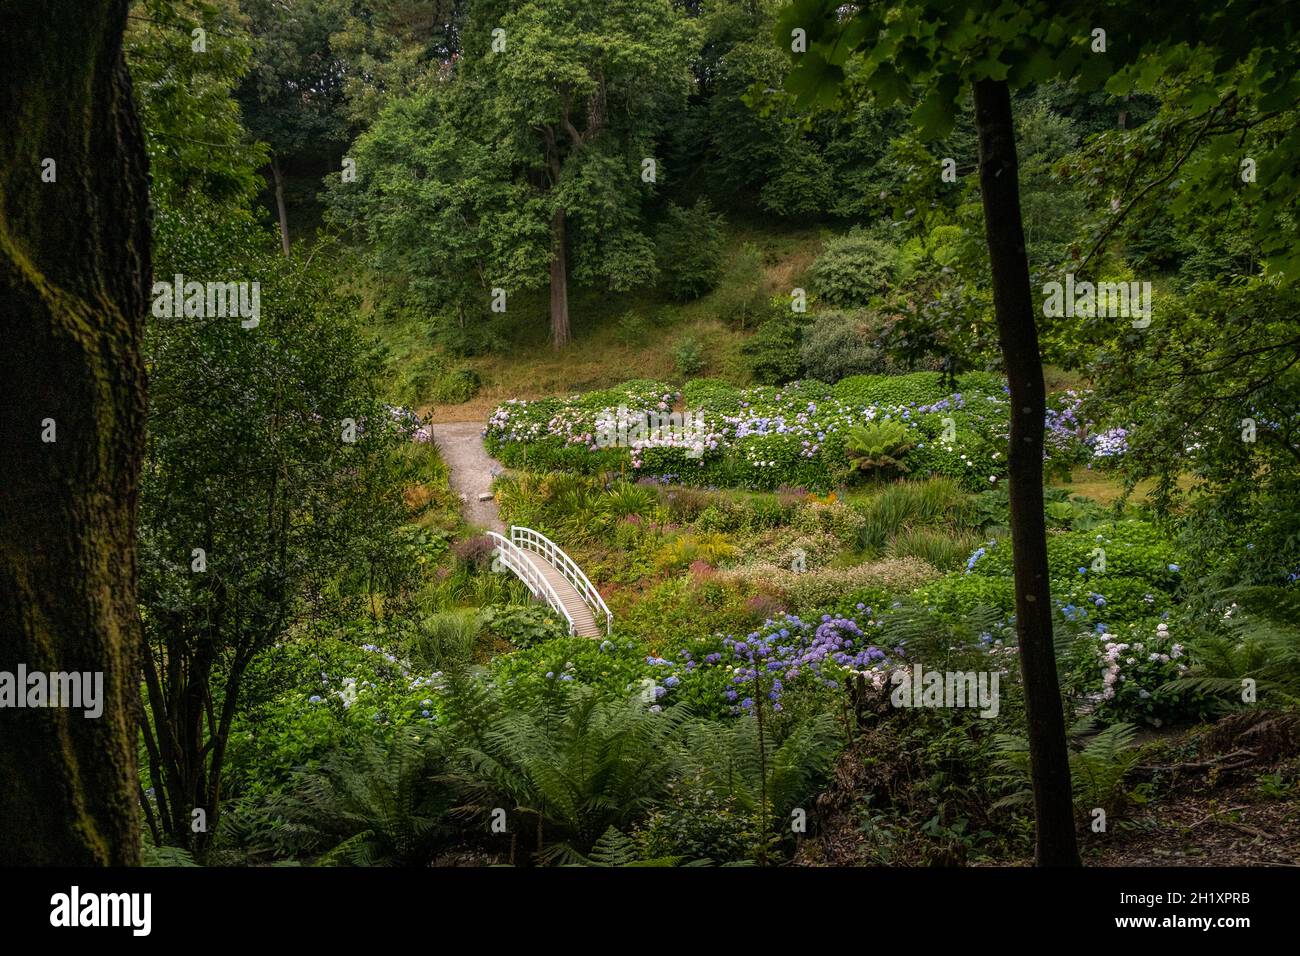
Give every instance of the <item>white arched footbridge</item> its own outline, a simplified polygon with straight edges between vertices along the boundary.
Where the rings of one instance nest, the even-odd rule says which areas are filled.
[[[612,615],[599,593],[575,562],[547,537],[532,529],[512,525],[509,538],[496,532],[487,532],[496,544],[495,555],[502,565],[509,569],[523,581],[535,598],[543,600],[566,620],[570,634],[592,637],[611,633]]]

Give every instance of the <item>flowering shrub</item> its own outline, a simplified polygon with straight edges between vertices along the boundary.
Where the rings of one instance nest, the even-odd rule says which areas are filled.
[[[859,605],[853,616],[822,615],[819,621],[806,620],[794,614],[782,614],[742,637],[716,635],[695,639],[667,658],[653,656],[647,659],[657,705],[683,704],[697,715],[713,716],[738,715],[752,710],[760,693],[772,713],[781,713],[793,699],[805,703],[841,693],[848,673],[886,673],[899,658],[902,651],[873,645],[869,632],[882,626],[870,608]]]
[[[378,645],[360,640],[392,639],[396,636],[347,631],[279,645],[255,663],[248,679],[253,704],[237,718],[229,737],[230,766],[241,770],[230,782],[232,792],[275,792],[288,781],[293,768],[311,764],[332,749],[363,734],[390,737],[401,727],[432,725],[440,716],[439,675],[418,672],[405,658]]]
[[[567,637],[495,658],[491,667],[493,680],[524,697],[541,692],[549,681],[572,682],[596,686],[616,695],[639,693],[649,709],[685,705],[695,717],[723,718],[751,710],[756,694],[762,694],[774,713],[781,713],[793,700],[807,704],[838,696],[848,673],[885,674],[901,655],[901,649],[871,642],[871,632],[881,633],[882,621],[871,608],[860,604],[847,615],[822,614],[819,621],[782,613],[740,638],[719,633],[682,640],[670,651],[654,652],[645,641],[617,636],[602,640]]]
[[[1172,542],[1154,525],[1146,521],[1128,519],[1104,522],[1088,529],[1053,534],[1048,537],[1048,556],[1050,573],[1054,583],[1080,577],[1090,581],[1106,575],[1121,575],[1141,579],[1162,590],[1173,591],[1179,583],[1181,563],[1179,553]],[[974,562],[969,571],[974,574],[1007,575],[1011,574],[1012,558],[1010,544],[1010,540],[987,543],[982,549],[985,553]]]
[[[1082,677],[1085,691],[1097,704],[1099,714],[1109,720],[1137,720],[1158,727],[1169,721],[1205,719],[1214,711],[1216,703],[1212,697],[1200,693],[1166,689],[1167,683],[1188,673],[1189,665],[1184,647],[1173,638],[1166,623],[1161,623],[1154,628],[1131,626],[1125,629],[1124,636],[1107,633],[1096,636],[1091,658],[1084,657],[1084,666],[1093,665]]]
[[[1093,451],[1088,441],[1089,423],[1084,420],[1081,411],[1086,395],[1078,391],[1071,389],[1048,396],[1045,420],[1044,459],[1056,472],[1068,474],[1072,464],[1087,463]]]
[[[391,417],[399,426],[405,436],[411,441],[427,444],[433,442],[432,429],[427,418],[423,418],[415,412],[409,409],[395,406],[387,406]],[[358,427],[359,432],[364,429],[364,421]]]
[[[1089,436],[1088,443],[1094,458],[1110,460],[1118,457],[1126,453],[1128,449],[1128,431],[1121,427],[1115,427]]]
[[[499,656],[492,661],[491,670],[493,680],[513,691],[514,695],[530,699],[550,681],[573,682],[599,687],[620,695],[642,688],[644,679],[654,672],[647,662],[654,658],[645,642],[628,638],[596,640],[590,638],[565,636],[530,648]]]
[[[489,449],[508,465],[589,472],[627,468],[646,476],[670,476],[678,483],[774,489],[784,485],[823,491],[850,476],[845,441],[852,428],[873,424],[906,431],[904,460],[911,475],[949,474],[971,490],[989,487],[1005,477],[1008,410],[1006,388],[997,377],[981,372],[958,377],[958,391],[947,393],[937,372],[897,376],[855,375],[832,386],[813,381],[739,389],[711,380],[687,384],[684,395],[663,384],[641,381],[565,399],[511,400],[496,408],[484,432]],[[1063,469],[1099,454],[1108,459],[1117,454],[1114,440],[1088,442],[1089,423],[1080,419],[1081,394],[1071,392],[1053,397],[1046,420],[1048,465]],[[669,412],[684,402],[686,412],[704,416],[701,433],[653,435],[630,443],[630,447],[603,447],[597,436],[619,406],[634,414]]]
[[[644,858],[681,857],[722,862],[747,859],[757,838],[753,809],[742,806],[734,795],[719,793],[699,772],[685,776],[667,786],[670,798],[649,815],[635,834]]]

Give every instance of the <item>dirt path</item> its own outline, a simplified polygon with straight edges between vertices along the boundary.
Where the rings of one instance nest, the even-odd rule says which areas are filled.
[[[483,422],[468,421],[437,424],[432,425],[434,441],[450,470],[450,486],[462,497],[464,518],[470,524],[489,530],[504,531],[504,526],[500,518],[496,500],[479,501],[479,495],[490,493],[494,470],[500,471],[503,467],[487,453],[482,441]]]

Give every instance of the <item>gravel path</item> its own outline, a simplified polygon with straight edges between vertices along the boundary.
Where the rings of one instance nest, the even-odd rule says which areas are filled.
[[[479,501],[479,495],[490,493],[494,470],[500,471],[502,466],[487,453],[482,441],[482,433],[485,426],[482,422],[456,422],[431,425],[434,441],[450,470],[450,486],[462,497],[464,518],[468,523],[489,530],[504,531],[496,500]]]

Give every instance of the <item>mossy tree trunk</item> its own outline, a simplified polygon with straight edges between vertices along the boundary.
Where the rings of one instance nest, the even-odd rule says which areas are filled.
[[[103,712],[97,719],[67,707],[0,709],[0,862],[23,864],[132,864],[138,857],[136,746],[141,628],[137,612],[135,550],[137,487],[145,425],[145,379],[141,342],[150,270],[146,155],[121,48],[128,2],[74,3],[17,0],[7,5],[0,41],[0,117],[6,144],[0,164],[0,305],[4,334],[0,361],[0,670],[103,672]]]

